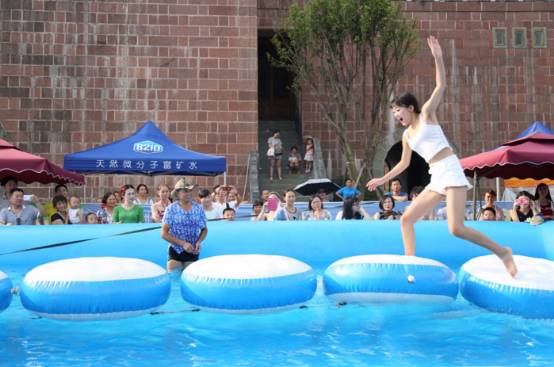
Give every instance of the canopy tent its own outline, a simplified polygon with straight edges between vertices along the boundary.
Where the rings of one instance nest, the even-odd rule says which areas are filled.
[[[533,178],[537,179],[548,178],[554,178],[554,135],[550,135],[542,133],[533,133],[533,134],[517,139],[505,143],[500,147],[494,150],[485,152],[461,159],[460,161],[466,175],[493,178],[497,177],[506,178]]]
[[[538,121],[534,121],[529,127],[520,133],[517,137],[517,138],[521,138],[530,135],[534,133],[542,133],[547,134],[554,135],[554,131],[549,128],[545,126],[544,122]]]
[[[37,182],[45,184],[50,183],[66,184],[71,183],[79,185],[83,185],[85,180],[82,175],[67,171],[56,165],[50,162],[45,158],[22,151],[18,148],[4,140],[0,138],[0,180],[9,176],[15,177],[19,182],[30,183]]]
[[[188,150],[174,143],[157,128],[153,122],[148,121],[144,126],[128,137],[106,145],[83,151],[66,155],[64,159],[64,168],[74,171],[89,174],[118,174],[173,175],[214,176],[226,172],[226,161],[224,157],[209,155]]]

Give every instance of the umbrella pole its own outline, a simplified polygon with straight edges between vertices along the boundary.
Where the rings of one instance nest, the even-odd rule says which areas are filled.
[[[496,179],[496,190],[497,198],[501,197],[500,196],[500,179],[498,176]]]
[[[224,186],[227,186],[227,176],[225,171],[224,174]]]
[[[473,180],[473,220],[475,221],[477,216],[476,211],[476,195],[477,191],[476,190],[478,183],[477,177],[477,173],[478,172],[474,171]]]

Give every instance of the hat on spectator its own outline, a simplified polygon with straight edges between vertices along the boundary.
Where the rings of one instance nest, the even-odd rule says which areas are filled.
[[[171,191],[172,196],[176,196],[179,191],[184,189],[187,190],[191,190],[195,188],[196,186],[195,184],[191,182],[188,178],[181,178],[175,185],[175,186],[172,192]]]

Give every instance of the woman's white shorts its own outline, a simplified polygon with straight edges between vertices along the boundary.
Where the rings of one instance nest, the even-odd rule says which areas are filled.
[[[430,182],[425,189],[444,195],[446,195],[446,189],[449,187],[466,187],[469,191],[472,187],[465,175],[463,169],[457,156],[455,155],[451,155],[437,162],[430,164],[429,174],[432,176]]]

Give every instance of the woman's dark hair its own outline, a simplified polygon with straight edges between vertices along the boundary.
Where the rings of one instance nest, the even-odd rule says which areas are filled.
[[[57,196],[55,196],[52,201],[53,207],[56,208],[57,204],[60,202],[62,202],[66,204],[67,206],[67,200],[65,196],[59,195]]]
[[[263,206],[264,202],[261,200],[254,200],[252,206],[253,207],[259,206]]]
[[[145,187],[146,189],[147,194],[149,193],[149,189],[148,189],[147,185],[140,183],[142,184],[139,184],[136,188],[137,195],[138,193],[139,192],[141,187]]]
[[[101,203],[105,205],[106,205],[109,198],[109,197],[113,195],[115,197],[114,193],[112,192],[106,192],[102,198]]]
[[[325,209],[323,207],[323,202],[319,196],[317,195],[313,195],[310,199],[308,203],[308,210],[311,211],[313,210],[312,205],[312,201],[317,198],[318,199],[321,201],[321,209]]]
[[[547,193],[546,198],[551,202],[553,201],[551,196],[550,193],[548,185],[547,185],[544,183],[539,183],[536,188],[534,199],[534,200],[538,200],[539,198],[539,192],[540,188],[545,187],[546,187],[547,191]]]
[[[0,182],[0,186],[6,186],[8,182],[13,181],[17,184],[17,182],[18,182],[16,178],[12,176],[7,176],[3,178],[2,179]]]
[[[54,189],[54,193],[56,193],[59,189],[63,187],[64,188],[67,190],[68,190],[67,186],[64,184],[60,184],[56,185]]]
[[[392,207],[391,210],[394,209],[395,205],[395,201],[393,197],[390,195],[386,195],[380,200],[379,204],[379,208],[383,211],[384,210],[383,205],[383,204],[387,199],[391,199],[392,203]]]
[[[491,190],[486,191],[485,194],[488,194],[496,198],[497,196],[496,191],[491,189]]]
[[[203,198],[207,197],[211,195],[210,191],[207,189],[201,189],[198,194],[199,198]]]
[[[359,200],[356,198],[349,198],[344,201],[343,206],[342,219],[348,220],[355,219],[362,219],[362,218],[361,214],[357,212],[355,214],[353,208],[354,204],[359,203]]]
[[[534,200],[533,197],[528,191],[524,190],[522,191],[521,191],[516,195],[516,199],[522,196],[526,196],[530,201]]]
[[[135,190],[134,186],[130,184],[126,184],[122,186],[121,185],[120,191],[120,195],[123,196],[125,195],[125,193],[127,190],[133,188],[131,189]]]
[[[391,101],[391,107],[395,106],[408,108],[408,107],[412,106],[415,113],[421,113],[421,112],[418,101],[414,95],[408,92],[405,93],[400,95],[395,98]]]
[[[89,223],[88,222],[88,220],[89,216],[94,215],[96,216],[96,213],[92,212],[88,212],[85,216],[85,222]]]

